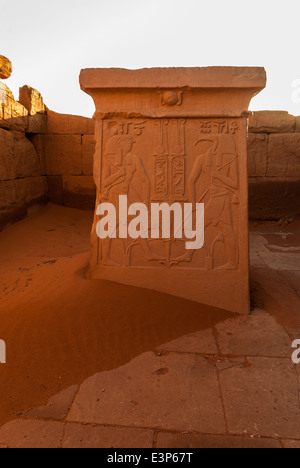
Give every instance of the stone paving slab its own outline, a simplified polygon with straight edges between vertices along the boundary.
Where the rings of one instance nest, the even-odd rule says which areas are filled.
[[[154,431],[142,429],[128,428],[104,427],[87,425],[83,425],[68,423],[65,429],[65,435],[62,447],[65,448],[122,448],[152,448],[153,446]]]
[[[188,354],[175,354],[171,353],[160,357],[150,353],[146,353],[124,366],[116,370],[95,375],[89,379],[82,385],[69,414],[67,420],[75,422],[85,422],[99,424],[163,429],[221,434],[225,432],[226,428],[217,374],[215,367],[200,356]]]
[[[251,233],[251,231],[249,235],[250,251],[250,255],[251,255],[264,252],[266,248],[268,245],[268,241],[264,236],[259,234],[260,233]]]
[[[182,337],[167,344],[160,346],[156,351],[167,352],[183,352],[188,353],[211,354],[218,354],[218,350],[215,338],[212,329],[208,329],[187,335]]]
[[[252,280],[259,284],[262,301],[265,301],[271,315],[276,317],[285,327],[292,328],[300,327],[300,317],[299,313],[300,307],[300,298],[297,294],[292,286],[287,279],[284,272],[280,272],[265,268],[267,269],[254,269],[251,273]]]
[[[26,413],[26,417],[31,418],[62,420],[66,417],[74,399],[76,394],[79,389],[79,385],[74,385],[61,392],[57,395],[50,399],[47,405],[33,409]]]
[[[74,385],[50,399],[47,405],[31,410],[20,420],[13,421],[0,428],[0,447],[25,447],[140,448],[182,448],[230,447],[235,448],[263,448],[298,447],[300,443],[300,417],[298,368],[291,363],[291,340],[286,333],[271,316],[265,315],[264,311],[257,310],[253,316],[238,317],[219,324],[212,330],[200,331],[178,339],[160,347],[156,352],[143,354],[124,366],[89,378],[79,387]]]
[[[300,272],[300,250],[299,246],[289,246],[288,241],[288,235],[285,233],[279,233],[275,236],[275,233],[273,233],[274,236],[279,238],[279,239],[286,238],[287,246],[278,245],[275,241],[274,245],[270,244],[268,239],[263,235],[257,233],[253,233],[249,235],[251,249],[250,250],[251,268],[268,268],[271,270],[279,271]]]
[[[284,253],[277,253],[266,250],[262,255],[263,259],[269,268],[278,271],[300,271],[300,253],[292,253],[288,254]]]
[[[257,316],[243,316],[233,319],[228,320],[216,326],[219,349],[221,354],[229,355],[233,355],[273,357],[291,357],[291,341],[285,330],[271,317]]]
[[[282,442],[283,448],[290,449],[300,449],[300,440],[283,440]]]
[[[5,425],[0,428],[0,446],[7,448],[60,448],[63,439],[64,431],[64,424],[62,423],[50,421],[46,422],[35,420],[15,420]]]
[[[266,268],[266,265],[262,258],[258,252],[251,252],[250,255],[250,261],[252,268],[262,268],[262,269]]]
[[[289,272],[285,271],[281,273],[287,280],[291,286],[294,290],[298,297],[300,298],[300,271],[293,271]]]
[[[255,358],[247,358],[242,362],[237,359],[218,364],[220,371],[220,381],[228,426],[230,434],[258,435],[266,437],[272,437],[296,439],[300,438],[299,386],[295,368],[290,359],[268,358]]]
[[[187,434],[159,433],[157,436],[156,448],[177,449],[185,449],[206,448],[204,449],[213,448],[264,448],[283,448],[278,440],[261,438],[240,437],[207,435]]]

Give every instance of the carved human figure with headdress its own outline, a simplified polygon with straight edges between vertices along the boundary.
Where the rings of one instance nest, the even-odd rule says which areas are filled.
[[[216,228],[216,237],[222,233],[227,254],[228,263],[218,268],[227,270],[236,269],[238,260],[237,255],[236,241],[233,223],[232,204],[239,203],[238,192],[239,181],[238,168],[238,156],[236,144],[234,137],[228,134],[206,136],[198,140],[195,144],[198,154],[189,178],[188,184],[189,200],[195,204],[202,203],[206,198],[205,209],[205,228],[212,226]],[[190,262],[195,251],[191,251],[176,259],[175,263]],[[198,191],[200,177],[201,175],[201,185],[208,188],[199,195]]]

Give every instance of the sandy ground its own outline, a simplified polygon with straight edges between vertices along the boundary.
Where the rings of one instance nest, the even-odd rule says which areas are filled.
[[[0,233],[0,256],[1,260],[0,277],[0,339],[5,340],[7,347],[7,365],[0,365],[0,425],[12,419],[29,409],[44,404],[53,395],[73,384],[80,384],[88,377],[98,372],[117,368],[143,353],[184,335],[209,328],[233,316],[229,313],[163,294],[102,281],[91,281],[86,278],[89,258],[89,235],[93,214],[48,204],[45,209]]]

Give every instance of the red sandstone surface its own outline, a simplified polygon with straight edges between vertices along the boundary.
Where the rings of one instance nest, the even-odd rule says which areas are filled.
[[[93,373],[116,368],[142,353],[185,334],[209,327],[233,315],[229,313],[166,295],[98,280],[86,280],[89,258],[89,237],[93,213],[49,205],[44,210],[0,233],[0,254],[2,267],[0,272],[1,296],[0,308],[1,338],[5,340],[8,352],[7,364],[0,367],[0,391],[3,396],[0,411],[0,423],[5,422],[28,409],[46,402],[49,397],[68,386],[80,383]]]
[[[20,89],[19,102],[15,99],[8,87],[1,84],[2,100],[0,104],[0,231],[0,291],[0,336],[7,344],[7,364],[0,366],[0,447],[154,447],[158,448],[229,447],[300,447],[299,369],[291,363],[291,341],[300,337],[300,222],[296,221],[300,205],[300,119],[285,112],[257,112],[249,119],[248,138],[248,160],[251,227],[250,231],[252,308],[251,316],[240,317],[228,312],[156,292],[88,278],[90,235],[93,213],[72,208],[93,209],[95,200],[95,186],[93,181],[94,119],[58,114],[47,109],[39,92],[27,86]],[[0,55],[0,79],[8,78],[12,70],[10,61]],[[162,95],[162,104],[172,104],[173,95]],[[50,201],[57,204],[38,209]],[[255,86],[262,86],[263,75]],[[187,83],[183,73],[180,84]],[[227,85],[235,84],[228,78]],[[108,71],[107,80],[112,84]]]
[[[252,315],[244,317],[159,293],[97,280],[86,280],[89,257],[89,238],[92,213],[48,204],[46,208],[0,233],[0,252],[2,263],[0,279],[2,293],[0,309],[1,339],[5,339],[8,351],[7,364],[0,367],[0,387],[2,398],[0,413],[0,446],[21,447],[174,447],[299,447],[300,408],[298,403],[297,375],[291,361],[291,340],[300,337],[299,309],[300,305],[300,222],[255,223],[251,228]],[[178,418],[176,394],[181,400],[182,415]]]
[[[96,206],[111,202],[118,212],[119,196],[125,196],[130,204],[140,202],[149,209],[153,203],[166,203],[181,209],[185,203],[202,203],[205,207],[205,233],[201,246],[191,243],[190,250],[183,244],[184,236],[171,235],[170,239],[150,239],[148,234],[155,224],[154,220],[145,228],[146,234],[143,239],[100,239],[96,229],[100,220],[96,209],[91,238],[90,276],[94,279],[102,279],[158,291],[241,314],[249,314],[249,257],[248,234],[247,113],[250,101],[266,84],[266,73],[263,68],[239,67],[198,67],[194,68],[158,68],[139,70],[111,69],[83,69],[80,76],[81,88],[93,98],[95,105],[95,128],[94,179],[97,190]],[[183,217],[178,222],[183,233]]]
[[[9,78],[12,72],[12,65],[9,59],[1,55],[0,56],[0,79],[5,79]]]

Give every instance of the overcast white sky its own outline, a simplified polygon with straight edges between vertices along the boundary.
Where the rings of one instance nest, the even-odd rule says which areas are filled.
[[[268,74],[268,88],[252,101],[251,110],[278,109],[300,115],[300,67],[299,52],[300,36],[299,32],[300,0],[164,0],[0,0],[1,30],[0,54],[5,55],[12,60],[14,69],[12,77],[6,83],[18,98],[18,87],[27,84],[41,92],[48,107],[58,112],[92,116],[94,109],[92,99],[80,90],[78,80],[80,69],[90,67],[115,67],[136,68],[158,66],[207,66],[212,65],[245,66],[264,66]]]

